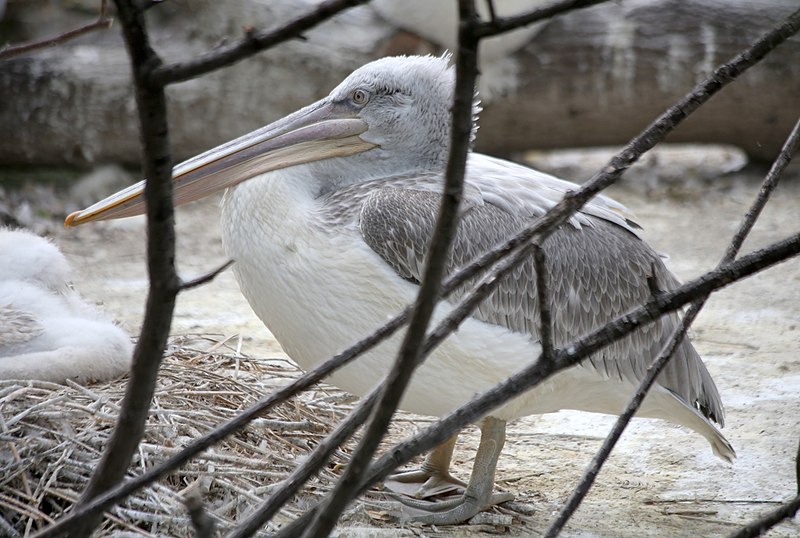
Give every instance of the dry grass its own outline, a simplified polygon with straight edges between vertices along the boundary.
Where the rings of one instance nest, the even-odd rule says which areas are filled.
[[[71,382],[68,386],[32,381],[0,381],[0,535],[25,536],[38,530],[68,510],[81,493],[114,426],[127,377],[108,383],[84,387]],[[112,511],[97,536],[121,535],[142,536],[188,536],[193,534],[183,499],[187,493],[197,491],[220,531],[228,528],[267,497],[271,488],[299,463],[304,455],[352,408],[350,397],[334,389],[321,388],[273,409],[269,414],[168,477],[132,497]],[[131,467],[131,473],[140,473],[258,400],[274,386],[284,384],[297,375],[296,367],[281,360],[256,360],[239,355],[224,342],[213,344],[210,350],[200,351],[186,340],[174,340],[162,368],[143,441]],[[329,490],[336,476],[335,471],[347,458],[347,447],[274,519],[277,524],[295,517]],[[363,504],[349,513],[352,519],[381,517],[380,511],[365,510]]]

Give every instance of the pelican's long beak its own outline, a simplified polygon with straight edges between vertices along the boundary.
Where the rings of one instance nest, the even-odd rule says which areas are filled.
[[[377,146],[359,137],[368,129],[367,124],[346,107],[324,99],[280,120],[190,159],[173,168],[174,205],[178,206],[199,199],[263,173],[283,168],[333,157],[353,155]],[[128,217],[145,213],[144,190],[145,181],[141,181],[83,210],[70,214],[65,221],[65,226],[75,226],[92,221]]]

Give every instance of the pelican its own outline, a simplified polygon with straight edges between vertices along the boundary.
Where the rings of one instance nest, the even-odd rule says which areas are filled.
[[[293,360],[307,370],[368,334],[415,299],[443,185],[443,171],[449,150],[450,109],[455,78],[447,57],[383,57],[356,70],[323,99],[265,127],[188,160],[174,168],[175,204],[181,204],[226,187],[221,207],[223,242],[242,292],[253,309]],[[555,344],[563,345],[649,299],[649,277],[665,290],[678,285],[658,254],[641,239],[624,206],[598,195],[545,242]],[[497,461],[505,439],[506,422],[519,417],[568,409],[619,415],[645,371],[679,322],[671,313],[489,413],[481,422],[481,441],[467,488],[445,500],[412,503],[428,510],[418,520],[438,524],[459,523],[510,495],[492,492]],[[536,360],[540,352],[535,280],[532,259],[502,282],[496,291],[419,368],[408,387],[400,408],[418,414],[442,416]],[[461,219],[448,267],[453,270],[538,218],[576,185],[507,161],[471,152],[468,161]],[[723,423],[723,406],[712,378],[691,343],[685,340],[641,406],[639,416],[660,418],[688,427],[707,439],[716,455],[731,462],[734,449],[711,422]],[[403,335],[398,335],[330,376],[330,383],[358,396],[368,393],[389,370]],[[420,469],[395,476],[419,497],[464,484],[449,474],[454,437],[430,453]],[[67,226],[143,213],[142,182],[66,218]],[[442,319],[466,290],[439,305],[433,320]]]
[[[67,260],[54,244],[43,238],[23,230],[0,229],[0,379],[32,379],[63,383],[67,378],[82,382],[108,380],[128,371],[132,355],[132,345],[127,334],[97,309],[83,301],[69,285],[71,270]]]

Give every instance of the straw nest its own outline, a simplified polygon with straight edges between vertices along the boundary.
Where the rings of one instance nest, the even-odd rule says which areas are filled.
[[[97,536],[189,536],[193,533],[185,503],[186,495],[198,493],[219,531],[224,531],[267,498],[271,488],[288,474],[333,426],[352,408],[352,398],[335,389],[319,388],[272,409],[268,414],[152,486],[141,491],[111,511]],[[109,383],[83,386],[70,382],[67,386],[35,381],[0,381],[0,536],[26,536],[47,525],[70,508],[80,495],[111,434],[123,395],[127,377]],[[256,360],[239,355],[221,342],[202,352],[184,340],[173,341],[162,367],[143,440],[130,470],[131,476],[144,471],[263,397],[275,386],[283,385],[299,374],[294,365],[278,359]],[[267,530],[275,530],[275,525],[293,519],[330,489],[352,445],[347,445],[280,513]],[[377,523],[384,517],[379,501],[367,501],[350,510],[349,519]]]

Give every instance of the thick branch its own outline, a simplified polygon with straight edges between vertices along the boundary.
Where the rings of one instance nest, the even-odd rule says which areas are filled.
[[[141,335],[135,351],[131,375],[116,428],[81,500],[70,515],[43,531],[42,535],[58,535],[68,532],[78,535],[89,535],[101,520],[100,509],[111,504],[108,494],[98,499],[101,494],[116,486],[118,492],[130,483],[118,486],[129,466],[131,458],[143,434],[162,354],[166,345],[176,296],[183,287],[174,269],[175,250],[171,176],[172,169],[168,138],[166,104],[163,85],[152,77],[153,71],[162,63],[150,47],[142,14],[133,0],[117,0],[117,6],[131,60],[141,127],[145,176],[149,178],[145,188],[148,222],[148,267],[151,283]],[[350,2],[331,2],[317,9],[315,19],[308,16],[292,23],[286,28],[309,28],[346,7],[365,1],[354,0]],[[278,29],[258,44],[260,51],[292,36]],[[229,432],[219,437],[207,436],[204,448],[225,437]],[[193,286],[212,278],[224,267],[188,285]],[[137,488],[131,488],[122,498]],[[339,3],[344,6],[334,10]],[[201,450],[195,446],[195,454]],[[252,416],[241,425],[256,417]]]
[[[117,0],[117,7],[131,61],[140,123],[144,173],[148,180],[145,189],[148,229],[147,239],[150,285],[142,331],[134,352],[131,374],[116,426],[99,464],[92,476],[79,504],[85,504],[101,493],[116,485],[123,479],[144,432],[144,426],[148,413],[162,356],[168,337],[176,298],[180,284],[174,265],[175,249],[174,220],[172,200],[172,167],[168,136],[166,100],[163,87],[149,85],[147,81],[149,73],[160,61],[150,46],[143,18],[131,0]],[[103,517],[98,514],[85,517],[79,522],[75,534],[80,536],[89,535]]]
[[[187,80],[233,64],[266,49],[290,39],[302,37],[302,33],[342,11],[369,1],[370,0],[327,0],[308,13],[277,29],[263,32],[248,31],[244,38],[233,44],[221,47],[184,62],[177,62],[162,66],[152,72],[151,82],[165,85]]]

